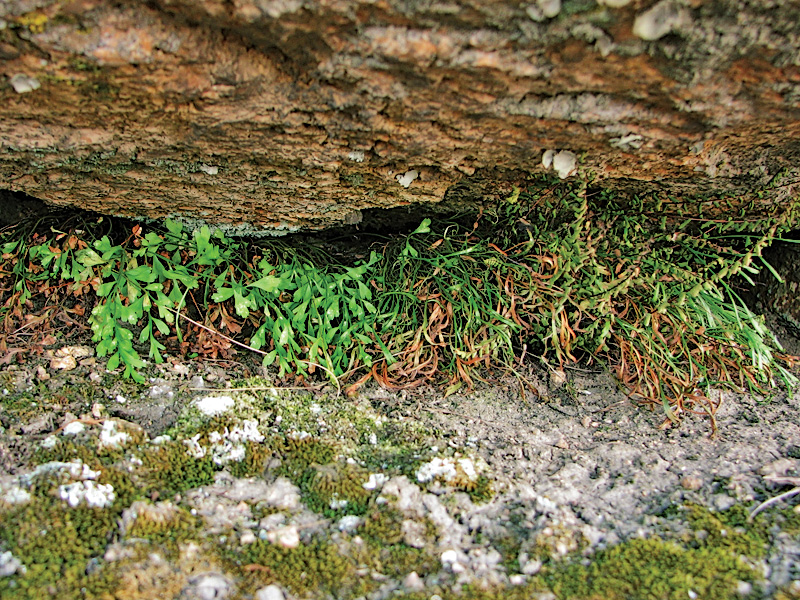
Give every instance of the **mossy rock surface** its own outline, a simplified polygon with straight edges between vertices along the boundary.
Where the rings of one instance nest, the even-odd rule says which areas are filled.
[[[723,398],[731,408],[718,418],[718,439],[708,442],[709,424],[701,418],[687,420],[680,428],[660,432],[651,414],[618,402],[612,383],[599,374],[570,374],[573,397],[541,370],[526,374],[551,399],[534,410],[542,398],[487,386],[469,394],[444,395],[431,387],[404,397],[375,387],[347,399],[332,390],[315,393],[274,388],[267,379],[225,380],[221,370],[191,366],[197,373],[179,375],[163,367],[157,385],[171,389],[182,408],[170,427],[150,434],[136,424],[150,418],[145,406],[154,384],[127,388],[123,397],[110,379],[90,390],[61,385],[61,409],[44,400],[40,387],[8,389],[3,406],[20,424],[1,433],[5,449],[23,425],[38,423],[41,430],[26,437],[27,451],[18,453],[17,473],[0,479],[0,563],[7,574],[0,578],[2,598],[200,598],[212,587],[219,597],[248,599],[265,586],[277,586],[290,598],[459,598],[659,599],[796,598],[790,564],[800,525],[791,498],[748,519],[758,502],[783,490],[770,481],[797,476],[797,402],[788,396],[764,405],[746,396]],[[223,390],[186,389],[188,379],[221,376]],[[6,379],[25,382],[25,372],[10,370]],[[123,407],[130,420],[109,416]],[[764,460],[764,453],[784,454],[779,460]]]

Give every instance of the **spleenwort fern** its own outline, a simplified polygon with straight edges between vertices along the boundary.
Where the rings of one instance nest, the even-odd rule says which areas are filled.
[[[125,375],[140,380],[144,362],[136,349],[144,345],[151,360],[162,362],[166,338],[178,328],[175,315],[187,309],[187,298],[200,312],[222,305],[250,328],[249,346],[264,354],[264,365],[276,365],[280,374],[309,375],[318,369],[338,380],[360,370],[390,387],[448,375],[451,391],[471,382],[475,366],[510,368],[520,355],[539,347],[544,358],[562,365],[588,355],[607,360],[634,396],[664,405],[668,415],[692,400],[699,386],[734,384],[758,391],[768,388],[774,375],[791,378],[780,362],[781,351],[774,337],[736,295],[731,283],[737,277],[748,279],[762,268],[761,251],[797,222],[797,202],[777,208],[748,223],[728,209],[722,199],[701,205],[733,217],[703,217],[703,209],[672,199],[617,201],[613,194],[548,182],[515,191],[503,204],[479,217],[471,228],[455,222],[435,224],[426,218],[415,231],[370,252],[369,257],[349,267],[316,260],[308,252],[277,250],[276,244],[249,246],[203,226],[191,232],[169,220],[163,230],[133,227],[127,240],[116,244],[106,235],[94,240],[75,231],[57,232],[30,245],[7,234],[1,241],[0,278],[13,278],[11,305],[28,302],[32,289],[49,281],[67,282],[76,297],[94,290],[96,301],[89,319],[99,356],[107,356],[109,369],[124,368]]]

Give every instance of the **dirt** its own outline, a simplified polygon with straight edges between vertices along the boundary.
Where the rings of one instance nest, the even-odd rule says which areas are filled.
[[[597,552],[640,537],[684,541],[699,535],[681,515],[690,506],[701,506],[712,514],[724,514],[740,506],[751,512],[762,502],[800,484],[800,399],[784,390],[767,399],[716,389],[708,397],[720,406],[714,416],[684,414],[679,425],[670,424],[663,412],[634,405],[605,371],[582,366],[560,372],[542,367],[526,368],[520,377],[506,377],[471,392],[444,397],[442,390],[430,388],[396,392],[369,385],[357,398],[343,398],[329,387],[314,395],[300,390],[301,404],[318,417],[319,435],[335,430],[339,412],[356,408],[380,425],[379,436],[394,427],[411,442],[416,464],[435,456],[470,459],[491,484],[489,498],[477,498],[440,478],[424,484],[387,466],[383,491],[404,513],[433,523],[437,533],[418,542],[438,563],[425,574],[385,576],[373,568],[371,575],[379,583],[363,597],[386,598],[398,593],[437,592],[464,583],[506,587],[531,584],[541,569],[566,560],[591,561]],[[71,370],[55,371],[45,362],[6,367],[0,374],[0,424],[0,497],[34,467],[32,459],[43,441],[72,421],[116,418],[140,426],[151,441],[181,422],[191,401],[227,393],[249,369],[235,363],[172,363],[153,368],[150,382],[141,388],[103,372],[102,363],[93,359]],[[279,545],[286,528],[299,527],[301,545],[319,534],[341,546],[343,555],[352,552],[359,515],[350,523],[313,514],[296,496],[297,490],[267,467],[263,477],[235,478],[226,468],[217,473],[214,483],[186,491],[172,499],[203,518],[204,535],[238,536],[245,548],[245,530]],[[257,590],[244,584],[236,571],[213,559],[205,571],[185,561],[184,551],[170,563],[178,587],[156,589],[157,597],[232,598],[330,597],[328,590],[302,590],[277,579]],[[759,575],[750,583],[741,580],[733,597],[796,597],[800,590],[800,539],[795,530],[785,534],[773,526],[764,555],[751,559]],[[277,494],[282,498],[273,502],[285,516],[280,529],[271,528],[251,515],[259,500]],[[115,533],[100,560],[113,564],[125,542],[124,534]],[[798,513],[797,496],[790,496],[763,512]],[[775,323],[788,349],[796,352],[800,343]],[[127,567],[149,572],[155,567],[145,560]],[[540,598],[569,597],[542,591]],[[6,578],[25,577],[12,571]],[[272,419],[274,432],[281,421]]]

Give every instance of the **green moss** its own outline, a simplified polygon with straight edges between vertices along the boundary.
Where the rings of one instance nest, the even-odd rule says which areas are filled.
[[[332,462],[337,454],[334,447],[314,437],[302,437],[286,436],[288,437],[275,439],[275,447],[281,458],[282,463],[278,471],[278,475],[284,475],[296,484],[300,485],[308,469],[315,465],[326,465]]]
[[[470,482],[462,486],[462,488],[470,497],[474,503],[484,503],[489,501],[494,495],[494,491],[491,480],[482,473],[474,482]]]
[[[38,34],[44,32],[49,19],[47,15],[36,11],[26,13],[18,17],[17,22],[19,25],[29,30],[33,34]]]
[[[195,458],[188,453],[185,445],[178,441],[170,441],[147,449],[141,458],[144,471],[143,475],[148,487],[151,492],[158,492],[160,497],[167,497],[194,488],[213,483],[215,475],[219,468],[209,455],[199,458]]]
[[[245,444],[245,457],[240,461],[233,461],[226,466],[234,477],[249,477],[263,475],[267,462],[273,454],[272,448],[268,444],[249,441]]]
[[[738,580],[753,580],[754,572],[726,547],[687,548],[656,538],[631,540],[594,554],[588,566],[581,563],[548,566],[538,578],[560,599],[625,600],[632,598],[644,600],[684,600],[694,594],[705,600],[728,600],[734,596]]]
[[[35,464],[43,464],[51,461],[68,462],[78,460],[82,461],[91,468],[96,469],[101,466],[103,462],[98,455],[97,448],[88,445],[84,443],[79,443],[74,440],[60,437],[52,448],[46,448],[40,447],[35,450],[32,458]]]
[[[362,525],[358,528],[358,533],[366,542],[369,552],[362,559],[369,561],[371,568],[390,577],[401,579],[413,571],[422,576],[440,569],[439,562],[428,547],[416,548],[404,543],[403,521],[407,518],[399,511],[392,508],[380,507],[367,514]],[[436,528],[427,518],[424,522],[425,530],[425,537],[432,542],[436,539]]]
[[[69,508],[50,494],[35,496],[30,503],[6,512],[0,521],[0,541],[4,550],[10,550],[28,570],[24,573],[0,579],[0,596],[5,600],[22,599],[99,597],[111,583],[104,578],[99,563],[94,570],[89,568],[92,563],[99,561],[116,529],[118,513],[112,510],[88,507]]]
[[[337,463],[330,465],[315,465],[307,469],[300,480],[300,486],[303,500],[310,509],[327,517],[334,517],[346,514],[355,515],[360,515],[366,512],[369,500],[373,496],[372,492],[365,489],[363,485],[367,480],[369,475],[366,470],[356,465],[344,463]]]
[[[688,511],[687,518],[692,529],[697,532],[704,531],[703,535],[697,538],[696,544],[701,547],[706,547],[729,552],[735,555],[744,555],[755,558],[761,558],[765,555],[768,538],[765,524],[763,519],[757,519],[753,522],[748,521],[748,510],[742,505],[735,505],[726,511],[712,512],[702,506],[689,503],[686,507]]]
[[[200,531],[200,520],[184,508],[167,503],[161,503],[155,506],[140,502],[136,508],[137,516],[126,532],[126,538],[141,538],[147,540],[162,549],[167,549],[173,554],[177,551],[179,543],[196,536]]]
[[[127,470],[113,466],[105,466],[100,469],[100,475],[98,478],[98,483],[112,485],[115,493],[115,499],[111,509],[120,512],[134,501],[143,497],[145,490],[138,484]]]
[[[335,597],[345,597],[341,591],[354,583],[354,567],[351,561],[341,553],[335,544],[325,541],[317,540],[291,548],[285,548],[260,539],[243,549],[238,555],[237,560],[248,587],[255,589],[264,585],[275,583],[285,586],[298,595],[314,594],[318,596],[329,594],[341,594]]]
[[[402,523],[405,518],[402,512],[395,509],[389,508],[375,509],[367,515],[359,529],[359,533],[372,544],[380,546],[396,544],[401,542],[403,538]]]

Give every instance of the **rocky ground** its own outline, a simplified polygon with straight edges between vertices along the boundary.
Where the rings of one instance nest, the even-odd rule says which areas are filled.
[[[716,390],[716,433],[708,416],[685,414],[679,426],[661,427],[665,415],[633,405],[605,372],[582,366],[562,373],[535,368],[448,398],[439,389],[387,390],[374,386],[349,399],[330,386],[315,391],[273,388],[268,373],[258,377],[238,363],[169,363],[151,368],[149,384],[138,387],[108,372],[88,347],[54,345],[50,356],[0,370],[0,597],[4,598],[258,598],[539,598],[800,598],[800,511],[791,493],[747,519],[760,503],[800,486],[800,399],[781,391],[769,400]]]

